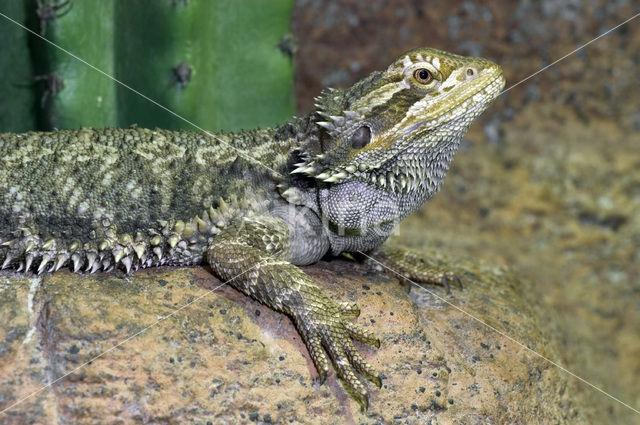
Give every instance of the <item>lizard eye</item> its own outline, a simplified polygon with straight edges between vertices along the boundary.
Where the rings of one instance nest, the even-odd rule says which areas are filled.
[[[351,137],[351,145],[353,149],[360,149],[366,146],[370,142],[371,138],[371,129],[367,126],[360,126]]]
[[[477,69],[472,67],[468,68],[467,67],[465,74],[466,72],[466,78],[468,79],[472,79],[476,77],[478,73]]]
[[[413,74],[414,79],[419,83],[422,84],[426,84],[430,83],[433,79],[433,77],[430,71],[424,68],[420,68],[416,70],[415,70]]]

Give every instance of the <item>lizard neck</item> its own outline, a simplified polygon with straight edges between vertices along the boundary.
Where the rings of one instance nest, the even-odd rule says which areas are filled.
[[[460,143],[460,138],[445,138],[438,141],[433,149],[427,149],[420,152],[410,152],[406,151],[398,155],[396,162],[396,169],[393,181],[389,182],[391,178],[387,176],[387,186],[389,191],[395,195],[400,207],[399,221],[403,219],[412,212],[419,208],[434,195],[438,192]],[[406,187],[399,183],[403,178],[406,182]]]
[[[423,140],[416,140],[415,148],[406,149],[399,152],[380,168],[348,182],[332,184],[303,174],[291,174],[296,159],[296,149],[292,150],[285,181],[281,185],[281,193],[291,204],[304,206],[314,211],[322,222],[331,241],[331,247],[334,254],[345,251],[370,250],[383,243],[399,222],[426,202],[438,191],[462,139],[443,127],[425,135]],[[306,127],[309,117],[293,123],[298,143],[314,136],[314,126]]]

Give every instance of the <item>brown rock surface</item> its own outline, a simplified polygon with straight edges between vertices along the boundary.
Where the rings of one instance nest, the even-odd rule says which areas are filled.
[[[336,300],[355,300],[363,310],[356,322],[376,332],[382,340],[381,349],[359,346],[367,359],[383,374],[383,387],[379,390],[370,384],[371,396],[370,410],[363,415],[332,375],[324,386],[312,379],[317,376],[302,342],[289,319],[257,303],[216,280],[202,268],[140,271],[132,276],[110,275],[81,276],[63,272],[35,280],[2,275],[0,301],[0,410],[73,370],[70,374],[6,412],[3,424],[37,423],[278,423],[529,423],[532,417],[543,423],[579,423],[583,406],[573,393],[574,385],[557,369],[442,300],[446,300],[549,357],[558,357],[545,311],[533,303],[525,287],[504,270],[467,261],[455,260],[466,287],[448,294],[441,288],[412,288],[408,295],[402,286],[373,267],[337,260],[305,269]]]
[[[440,194],[398,228],[399,238],[414,247],[437,246],[448,252],[457,252],[511,266],[529,283],[526,290],[553,314],[546,325],[558,328],[553,340],[561,354],[553,360],[636,409],[640,409],[640,215],[640,132],[627,132],[616,123],[605,119],[595,119],[587,123],[580,120],[565,106],[538,105],[524,110],[505,126],[503,145],[471,143],[457,157]],[[639,417],[637,413],[584,384],[575,381],[577,391],[589,399],[589,423],[637,424]],[[477,126],[469,135],[470,140],[482,139]]]

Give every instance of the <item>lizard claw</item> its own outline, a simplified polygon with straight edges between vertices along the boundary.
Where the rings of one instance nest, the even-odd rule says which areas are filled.
[[[460,279],[456,274],[452,273],[444,273],[442,279],[442,283],[445,288],[446,288],[447,294],[451,294],[450,287],[450,281],[453,281],[459,289],[463,289],[463,287],[462,283]]]
[[[447,273],[442,276],[441,284],[445,287],[446,291],[447,294],[451,294],[450,285],[450,281],[453,281],[459,289],[463,288],[461,280],[459,279],[457,275],[451,273]]]
[[[441,282],[445,289],[447,294],[449,295],[451,294],[450,285],[448,280],[446,276],[443,276]]]
[[[452,278],[455,282],[459,288],[459,289],[463,289],[463,285],[461,280],[460,279],[457,275],[453,274],[452,277]]]
[[[356,374],[364,376],[377,386],[381,387],[381,380],[378,373],[362,356],[353,344],[353,340],[380,347],[380,341],[371,331],[362,328],[344,319],[360,309],[354,303],[335,303],[328,299],[324,299],[322,308],[314,308],[294,316],[294,320],[307,347],[311,358],[318,372],[320,382],[324,383],[329,371],[329,358],[332,363],[338,377],[352,397],[356,400],[364,411],[368,406],[368,393],[366,388]]]

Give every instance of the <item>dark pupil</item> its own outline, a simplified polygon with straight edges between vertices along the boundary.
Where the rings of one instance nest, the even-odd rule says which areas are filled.
[[[425,80],[427,80],[429,77],[429,72],[426,70],[421,70],[420,72],[419,70],[419,75],[420,79]]]
[[[356,149],[360,149],[366,146],[370,142],[371,138],[371,129],[367,126],[362,126],[352,135],[351,140],[351,144],[352,148]]]

